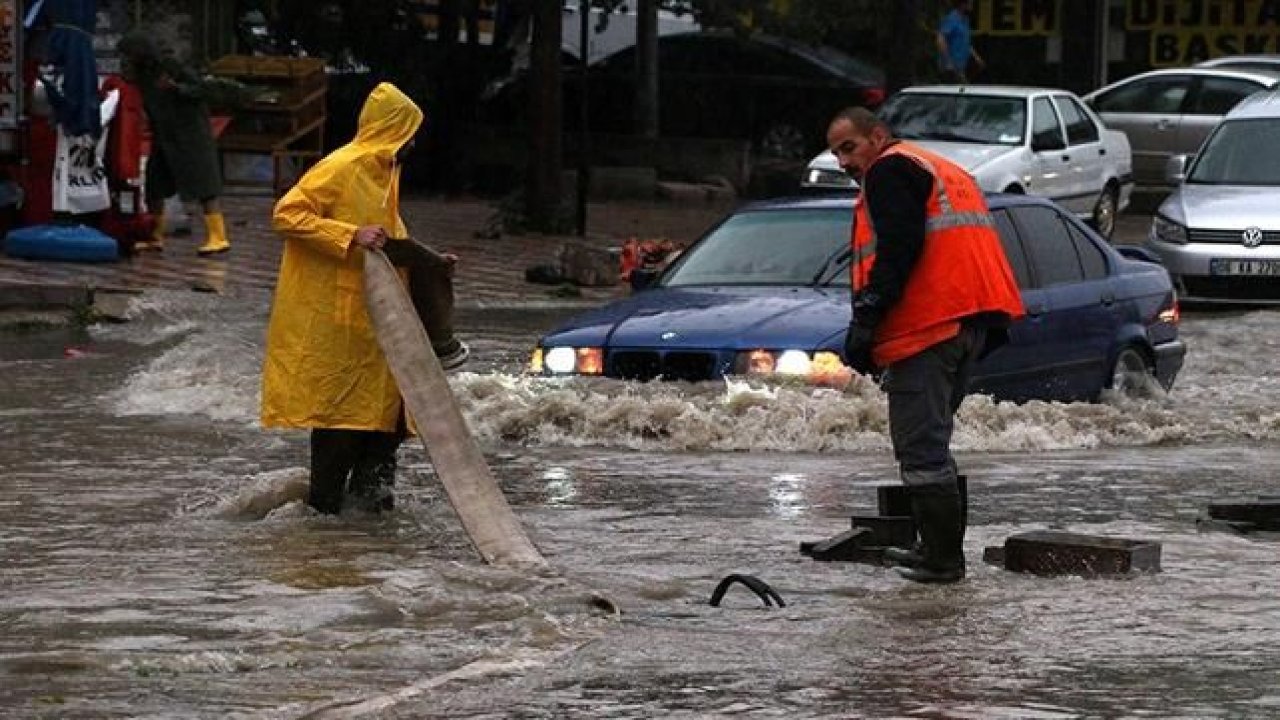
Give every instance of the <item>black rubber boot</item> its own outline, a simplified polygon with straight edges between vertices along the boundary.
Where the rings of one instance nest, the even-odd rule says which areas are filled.
[[[359,458],[351,471],[350,491],[359,507],[365,511],[377,513],[388,512],[395,508],[394,486],[397,463],[396,451],[402,440],[403,430],[392,433],[367,432]]]
[[[354,431],[335,429],[316,428],[312,430],[310,446],[310,486],[307,503],[320,513],[334,515],[339,514],[342,508],[344,492],[357,454],[356,436]]]
[[[920,554],[921,562],[914,566],[896,568],[897,572],[906,579],[923,583],[952,583],[963,579],[965,572],[965,561],[963,551],[963,521],[961,497],[955,488],[944,486],[918,486],[912,490],[913,515],[916,519],[923,547]]]
[[[925,562],[923,541],[919,539],[909,548],[893,547],[886,548],[883,555],[885,560],[892,565],[907,567],[919,567]],[[968,506],[967,476],[958,474],[957,479],[961,510],[961,543],[967,528]],[[921,524],[920,518],[915,518],[915,524],[918,529]]]

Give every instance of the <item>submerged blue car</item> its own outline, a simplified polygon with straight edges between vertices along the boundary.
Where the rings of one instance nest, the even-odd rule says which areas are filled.
[[[636,380],[703,381],[732,376],[798,375],[820,382],[843,369],[842,345],[850,317],[849,239],[853,211],[849,195],[782,199],[745,205],[730,214],[633,295],[579,315],[542,337],[532,355],[531,372],[552,376],[593,375]],[[1021,195],[991,195],[988,199],[1004,248],[1019,283],[1027,314],[1010,328],[1010,342],[979,362],[970,390],[1005,400],[1096,401],[1106,389],[1139,395],[1158,385],[1169,390],[1182,365],[1186,347],[1178,336],[1179,308],[1170,277],[1155,257],[1138,247],[1114,248],[1071,214],[1047,200]]]

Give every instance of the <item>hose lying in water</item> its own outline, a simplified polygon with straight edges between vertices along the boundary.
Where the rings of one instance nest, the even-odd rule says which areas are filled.
[[[477,551],[486,563],[503,565],[520,564],[547,565],[545,560],[526,534],[520,522],[505,499],[465,421],[424,328],[394,266],[381,250],[372,250],[364,255],[365,304],[378,340],[403,397],[408,412],[453,507]]]

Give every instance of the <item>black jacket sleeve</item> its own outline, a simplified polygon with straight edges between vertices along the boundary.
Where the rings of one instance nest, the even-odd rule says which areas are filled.
[[[876,258],[870,270],[867,286],[859,291],[854,298],[854,322],[860,326],[874,328],[902,295],[905,285],[923,250],[925,238],[928,200],[932,192],[933,175],[905,156],[894,155],[875,162],[863,180],[864,201],[876,235]]]

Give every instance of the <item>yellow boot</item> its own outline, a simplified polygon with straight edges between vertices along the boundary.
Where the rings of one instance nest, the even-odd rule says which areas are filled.
[[[225,252],[230,249],[230,244],[226,236],[224,216],[221,212],[216,212],[203,215],[206,228],[206,242],[196,250],[199,255],[211,255]]]
[[[165,216],[161,211],[154,214],[154,225],[153,230],[148,240],[144,241],[135,242],[133,248],[134,253],[152,251],[162,251],[164,247],[166,227],[165,226]]]

